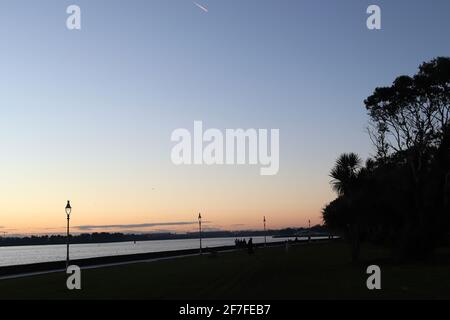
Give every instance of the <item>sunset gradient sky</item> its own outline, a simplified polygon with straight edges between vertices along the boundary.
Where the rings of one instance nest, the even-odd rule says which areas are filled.
[[[388,85],[397,75],[415,73],[419,64],[440,55],[450,56],[450,2],[446,0],[423,1],[301,0],[197,0],[208,12],[188,0],[104,0],[40,1],[6,0],[0,2],[0,111],[0,233],[55,233],[64,231],[66,199],[70,199],[74,208],[71,221],[75,232],[108,231],[196,231],[196,216],[201,211],[206,221],[205,229],[260,229],[265,214],[270,228],[307,226],[308,221],[321,224],[321,208],[333,198],[328,173],[339,153],[354,151],[365,158],[373,152],[366,132],[367,118],[362,102],[376,86]],[[280,128],[280,170],[277,176],[259,176],[259,166],[174,166],[170,160],[171,132],[178,128],[192,129],[194,120],[202,120],[206,128]],[[366,7],[376,3],[382,8],[382,31],[369,31],[366,27]],[[80,5],[82,12],[82,31],[66,30],[66,8],[71,4]]]

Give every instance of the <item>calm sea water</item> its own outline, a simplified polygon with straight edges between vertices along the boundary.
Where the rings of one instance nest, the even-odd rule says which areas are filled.
[[[78,259],[108,256],[156,252],[198,248],[199,244],[199,239],[185,239],[181,240],[142,241],[135,244],[132,242],[110,243],[88,244],[74,244],[70,246],[70,255],[71,259]],[[58,261],[64,261],[66,258],[66,245],[47,245],[45,246],[28,246],[0,247],[0,266],[18,265],[34,263]],[[235,238],[211,238],[202,240],[204,248],[208,247],[212,248],[222,246],[234,245]],[[287,240],[282,238],[277,238],[267,237],[267,242],[274,242]],[[253,237],[254,243],[264,243],[264,237]]]

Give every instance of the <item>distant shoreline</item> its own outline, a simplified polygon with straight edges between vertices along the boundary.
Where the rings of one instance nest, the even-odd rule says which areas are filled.
[[[191,240],[199,238],[199,233],[195,232],[182,234],[171,233],[143,234],[110,233],[105,232],[101,233],[81,234],[70,236],[70,244],[95,244],[114,243],[151,241],[174,240]],[[208,231],[202,232],[202,238],[206,239],[223,238],[237,238],[235,239],[264,236],[278,238],[308,237],[308,229],[298,228],[288,228],[288,229],[257,231],[248,230],[244,231]],[[41,236],[15,237],[0,238],[0,248],[5,247],[40,246],[62,245],[67,243],[67,237],[64,235],[45,235]],[[322,236],[326,237],[330,235],[323,227],[317,226],[311,229],[310,237]]]

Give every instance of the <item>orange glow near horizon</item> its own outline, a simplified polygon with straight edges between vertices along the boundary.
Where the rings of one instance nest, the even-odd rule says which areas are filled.
[[[9,234],[52,234],[65,232],[65,216],[64,209],[67,199],[71,200],[72,207],[71,224],[72,233],[109,231],[128,232],[188,232],[197,230],[197,212],[202,212],[205,230],[234,230],[263,229],[262,218],[267,216],[267,228],[274,229],[289,227],[307,227],[309,218],[312,225],[321,224],[321,207],[333,197],[332,192],[320,192],[320,189],[330,190],[325,179],[325,188],[320,184],[304,186],[297,183],[295,177],[272,177],[268,179],[249,173],[245,173],[246,179],[240,182],[238,175],[217,171],[199,174],[203,179],[195,179],[196,172],[181,173],[181,180],[174,181],[153,176],[154,184],[148,184],[146,175],[135,176],[132,184],[130,178],[122,176],[125,180],[100,179],[91,176],[84,184],[84,177],[72,175],[55,178],[53,174],[44,179],[46,172],[34,173],[34,179],[9,184],[9,188],[3,188],[0,192],[5,196],[0,205],[0,233],[5,232]],[[148,227],[133,226],[143,224],[156,224]],[[119,227],[99,228],[95,226],[115,226]],[[86,226],[95,227],[90,229]],[[82,226],[86,228],[76,228]]]

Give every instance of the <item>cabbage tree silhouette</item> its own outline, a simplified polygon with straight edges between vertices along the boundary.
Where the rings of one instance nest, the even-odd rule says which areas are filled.
[[[355,191],[358,185],[359,174],[361,170],[362,161],[358,155],[354,153],[343,153],[336,161],[335,165],[331,171],[330,174],[333,180],[331,182],[333,190],[341,197],[342,206],[345,207],[346,213],[346,227],[352,246],[352,260],[354,261],[358,260],[360,248],[359,223],[353,204],[355,195]]]

